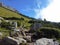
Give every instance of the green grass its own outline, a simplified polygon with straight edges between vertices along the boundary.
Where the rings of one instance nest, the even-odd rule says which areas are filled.
[[[0,17],[4,17],[6,18],[10,17],[8,18],[14,17],[19,18],[23,17],[25,20],[29,20],[29,18],[23,16],[23,15],[16,12],[12,11],[11,10],[4,7],[0,7]]]
[[[8,32],[13,30],[9,30],[5,28],[1,28],[0,26],[0,32],[6,32],[4,31]]]
[[[30,27],[28,26],[32,25],[27,22],[31,20],[31,18],[25,16],[17,12],[16,12],[4,7],[0,7],[0,17],[8,18],[12,18],[12,17],[20,19],[23,18],[25,20],[17,20],[15,19],[10,21],[17,21],[21,22],[22,26],[24,23],[25,27]]]
[[[60,43],[60,39],[58,39],[59,44]]]
[[[60,32],[60,29],[56,28],[48,27],[41,27],[41,29],[50,29],[51,30],[52,29],[57,31]]]
[[[9,30],[4,28],[0,28],[0,32],[2,33],[2,37],[1,35],[2,38],[8,36],[9,36],[9,32],[13,31],[11,30]]]
[[[60,42],[60,29],[57,29],[57,28],[51,28],[51,27],[41,27],[38,31],[38,32],[43,32],[44,35],[49,38],[49,35],[52,39],[57,39]],[[54,31],[54,32],[53,31]],[[45,34],[46,34],[46,35]],[[56,34],[57,34],[57,35]],[[56,36],[56,37],[55,36]],[[57,38],[58,37],[58,38]]]

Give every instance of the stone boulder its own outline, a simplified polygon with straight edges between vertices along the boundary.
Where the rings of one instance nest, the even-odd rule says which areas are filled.
[[[57,41],[53,39],[42,38],[37,40],[36,41],[34,44],[35,45],[59,45],[58,41]]]
[[[14,45],[20,45],[22,43],[26,43],[26,40],[22,38],[16,38],[16,39],[11,37],[7,37],[3,39],[5,40],[4,41],[9,44]]]

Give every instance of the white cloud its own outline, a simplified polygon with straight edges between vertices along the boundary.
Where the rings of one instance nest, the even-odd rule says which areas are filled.
[[[40,13],[41,10],[39,9],[34,9],[35,15],[36,20],[37,19],[42,17]]]
[[[35,18],[41,18],[40,12],[41,10],[40,9],[41,7],[39,6],[43,3],[41,1],[37,0],[36,0],[37,8],[36,10],[35,8],[33,9],[35,13]]]
[[[36,16],[34,17],[39,18],[41,15],[43,20],[44,18],[50,21],[57,22],[59,22],[60,20],[60,0],[52,0],[50,4],[45,8],[41,9],[35,9]]]

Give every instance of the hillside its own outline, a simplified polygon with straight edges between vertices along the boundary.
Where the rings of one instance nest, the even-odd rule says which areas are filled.
[[[11,18],[13,17],[18,18],[23,18],[27,20],[29,20],[29,18],[23,16],[23,15],[16,12],[4,7],[0,7],[0,17]]]
[[[0,17],[3,17],[4,19],[16,21],[19,23],[19,27],[21,24],[23,27],[23,24],[25,28],[29,28],[31,24],[27,22],[33,18],[31,18],[22,14],[18,12],[16,11],[18,10],[14,11],[2,6],[0,6]]]
[[[19,24],[20,22],[20,24],[25,26],[26,28],[29,27],[30,27],[30,25],[34,22],[34,18],[31,18],[20,13],[16,10],[14,10],[14,11],[10,9],[3,6],[0,6],[0,17],[2,17],[8,20],[11,20],[18,21]],[[38,22],[42,24],[44,27],[48,27],[59,28],[60,30],[59,26],[60,28],[60,23],[53,22],[45,21],[40,20],[42,21],[38,20]],[[33,20],[32,21],[32,19],[33,19]],[[32,23],[29,23],[30,22]]]
[[[36,35],[36,38],[38,37],[38,38],[40,38],[40,36],[43,37],[43,36],[41,36],[43,34],[45,33],[45,35],[44,35],[45,37],[48,37],[48,38],[57,38],[58,40],[60,40],[60,23],[52,22],[46,20],[41,20],[41,19],[34,19],[34,18],[29,17],[22,14],[18,12],[17,10],[11,10],[10,8],[7,8],[3,6],[0,6],[0,17],[4,18],[5,21],[8,20],[8,21],[17,22],[18,26],[17,28],[20,28],[20,26],[22,26],[22,28],[24,28],[24,31],[26,29],[29,30],[31,32],[31,34],[35,33],[34,34],[38,34]],[[0,23],[0,32],[1,32],[6,35],[3,35],[3,38],[4,36],[9,36],[9,34],[10,32],[13,32],[12,29],[9,28],[9,27],[13,27],[13,25],[8,22],[4,22],[3,20],[2,23]],[[32,34],[32,39],[34,39]],[[36,24],[38,24],[36,25]],[[40,24],[42,24],[40,25]],[[40,27],[42,27],[40,28]],[[35,28],[33,29],[33,28]],[[34,32],[32,33],[32,32]],[[55,34],[57,34],[55,35]],[[39,28],[38,28],[39,27]],[[36,28],[37,28],[37,29]],[[34,30],[35,29],[35,30]],[[40,35],[40,36],[39,35]]]

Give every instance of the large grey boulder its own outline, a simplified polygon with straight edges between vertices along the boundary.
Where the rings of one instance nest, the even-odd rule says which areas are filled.
[[[5,42],[13,45],[20,45],[22,43],[26,43],[26,40],[22,39],[24,38],[19,38],[17,37],[16,39],[11,37],[7,37],[3,40],[5,40]]]
[[[58,41],[52,39],[42,38],[37,40],[36,41],[34,44],[35,45],[59,45]]]

